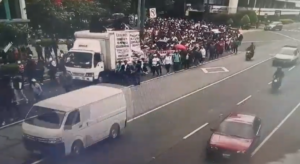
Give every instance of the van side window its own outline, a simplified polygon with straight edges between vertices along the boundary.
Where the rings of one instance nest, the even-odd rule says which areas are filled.
[[[78,110],[76,110],[74,111],[69,114],[65,124],[67,126],[71,126],[75,125],[80,122],[80,114]]]

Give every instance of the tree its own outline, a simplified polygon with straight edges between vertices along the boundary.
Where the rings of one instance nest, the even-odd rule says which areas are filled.
[[[258,22],[258,18],[256,12],[254,11],[250,11],[249,10],[248,15],[250,19],[251,24],[256,24]]]
[[[50,35],[57,35],[57,37],[65,37],[72,36],[76,30],[80,30],[85,29],[88,27],[89,22],[92,15],[101,15],[106,12],[101,6],[99,2],[94,1],[80,0],[63,0],[61,4],[56,4],[51,0],[27,0],[27,10],[28,16],[31,21],[30,24],[33,28],[35,30],[41,29],[45,34]]]
[[[244,15],[241,20],[241,25],[244,26],[248,25],[250,23],[250,19],[248,15]]]
[[[120,13],[129,14],[130,12],[132,1],[130,0],[99,0],[99,2],[103,7],[103,8],[107,9],[110,14],[110,15],[114,13]]]
[[[231,18],[229,19],[228,19],[227,23],[228,25],[232,25],[234,23],[232,18]]]

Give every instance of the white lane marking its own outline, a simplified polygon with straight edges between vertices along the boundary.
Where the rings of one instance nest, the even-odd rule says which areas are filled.
[[[272,84],[272,81],[268,83],[268,85]]]
[[[274,134],[288,119],[300,106],[300,102],[299,102],[286,117],[274,128],[271,132],[259,145],[252,153],[251,156],[254,156],[260,149]]]
[[[185,139],[186,139],[194,134],[200,130],[208,125],[210,123],[206,123],[204,124],[195,130],[190,133],[184,137],[182,138]]]
[[[242,41],[242,43],[250,43],[254,42],[255,43],[268,42],[280,41],[284,41],[282,40],[267,40],[263,41]]]
[[[249,96],[237,103],[236,105],[240,105],[252,97],[252,95],[249,95]]]
[[[34,162],[31,164],[36,164],[40,163],[44,161],[44,159],[40,159],[40,160]]]
[[[293,69],[297,66],[292,66],[294,67],[291,67],[288,71],[294,70]]]
[[[285,37],[296,41],[300,41],[299,39],[294,38],[287,35],[276,32],[268,31],[275,34],[280,35]]]
[[[11,126],[21,123],[25,120],[24,119],[10,124],[5,125],[0,127],[0,131],[2,129],[4,129]]]
[[[132,121],[147,115],[160,109],[173,103],[185,98],[210,87],[222,82],[235,76],[242,73],[259,65],[272,59],[274,57],[271,57],[267,59],[253,65],[245,69],[235,73],[220,80],[203,87],[197,90],[180,97],[169,102],[160,106],[149,111],[145,113],[128,120],[128,122],[132,122]]]

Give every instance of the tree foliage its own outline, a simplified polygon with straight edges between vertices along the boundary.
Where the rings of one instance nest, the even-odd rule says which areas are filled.
[[[74,31],[87,28],[90,20],[90,17],[94,15],[100,15],[105,14],[106,10],[102,8],[100,3],[95,1],[79,0],[63,0],[61,5],[54,4],[52,0],[27,0],[27,10],[28,16],[31,21],[30,24],[34,30],[41,29],[45,33],[49,35],[53,34],[64,37],[71,36],[73,35]]]
[[[131,9],[132,1],[133,0],[99,0],[100,4],[104,7],[103,8],[107,9],[107,12],[111,14],[116,13],[122,13],[127,14],[131,12],[130,9]]]
[[[248,25],[250,23],[250,19],[248,15],[244,15],[241,20],[241,24],[244,26],[244,25]]]

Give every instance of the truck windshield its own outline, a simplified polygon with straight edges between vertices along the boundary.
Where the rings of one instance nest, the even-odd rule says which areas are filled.
[[[65,116],[65,112],[60,111],[53,109],[42,107],[37,106],[33,106],[31,110],[29,112],[26,119],[25,120],[26,123],[37,126],[46,128],[55,129],[59,129]]]
[[[69,52],[66,56],[66,64],[64,64],[68,67],[85,68],[92,68],[92,59],[93,55],[92,53],[80,52]]]

